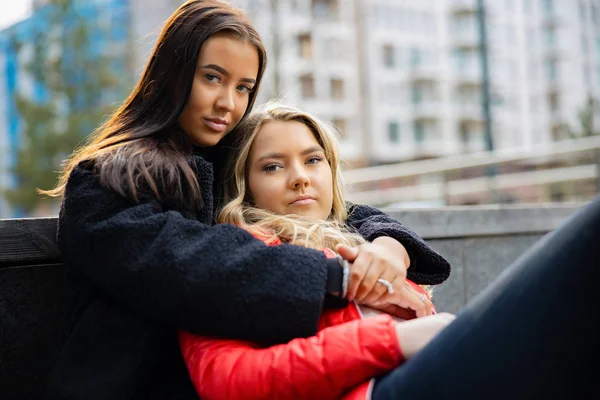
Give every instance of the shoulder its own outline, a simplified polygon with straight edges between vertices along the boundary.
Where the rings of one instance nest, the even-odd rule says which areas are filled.
[[[348,220],[359,220],[379,215],[384,215],[384,213],[378,209],[374,207],[366,205],[356,204],[346,201],[346,207],[348,215]]]
[[[65,197],[81,191],[90,190],[94,187],[99,186],[99,180],[95,171],[95,161],[82,161],[74,167],[72,171],[70,172],[65,190]]]

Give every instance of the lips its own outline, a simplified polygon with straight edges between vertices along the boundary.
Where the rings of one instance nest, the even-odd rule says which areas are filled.
[[[298,196],[289,204],[292,205],[306,205],[314,203],[316,201],[313,196],[307,195],[300,195],[302,196]]]
[[[223,132],[227,129],[228,123],[225,119],[221,118],[203,118],[204,122],[207,127],[211,130],[219,133]]]

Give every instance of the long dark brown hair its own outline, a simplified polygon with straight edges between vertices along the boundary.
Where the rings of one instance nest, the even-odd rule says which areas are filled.
[[[215,34],[224,33],[252,44],[259,53],[259,69],[256,85],[250,95],[245,115],[251,111],[266,64],[266,52],[259,34],[242,11],[220,0],[189,0],[178,8],[165,23],[145,69],[138,83],[124,103],[110,118],[90,135],[86,144],[74,151],[64,163],[56,188],[40,193],[55,197],[64,195],[68,178],[74,168],[83,161],[92,161],[102,185],[137,202],[141,190],[148,190],[161,202],[193,210],[202,205],[200,188],[188,156],[192,154],[192,143],[178,126],[177,121],[187,102],[190,95],[200,50],[205,41]]]

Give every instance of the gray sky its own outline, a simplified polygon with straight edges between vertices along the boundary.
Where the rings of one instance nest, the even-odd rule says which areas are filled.
[[[31,0],[2,0],[0,3],[0,30],[1,30],[25,18],[28,16],[31,5]]]

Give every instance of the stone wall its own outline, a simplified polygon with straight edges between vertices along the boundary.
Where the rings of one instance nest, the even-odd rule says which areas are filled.
[[[444,283],[435,288],[433,300],[438,311],[456,312],[471,299],[479,293],[518,258],[522,255],[546,234],[560,225],[570,214],[582,205],[578,203],[564,204],[462,207],[447,207],[439,209],[400,210],[384,210],[418,233],[432,245],[436,250],[447,258],[453,267],[450,278]]]

